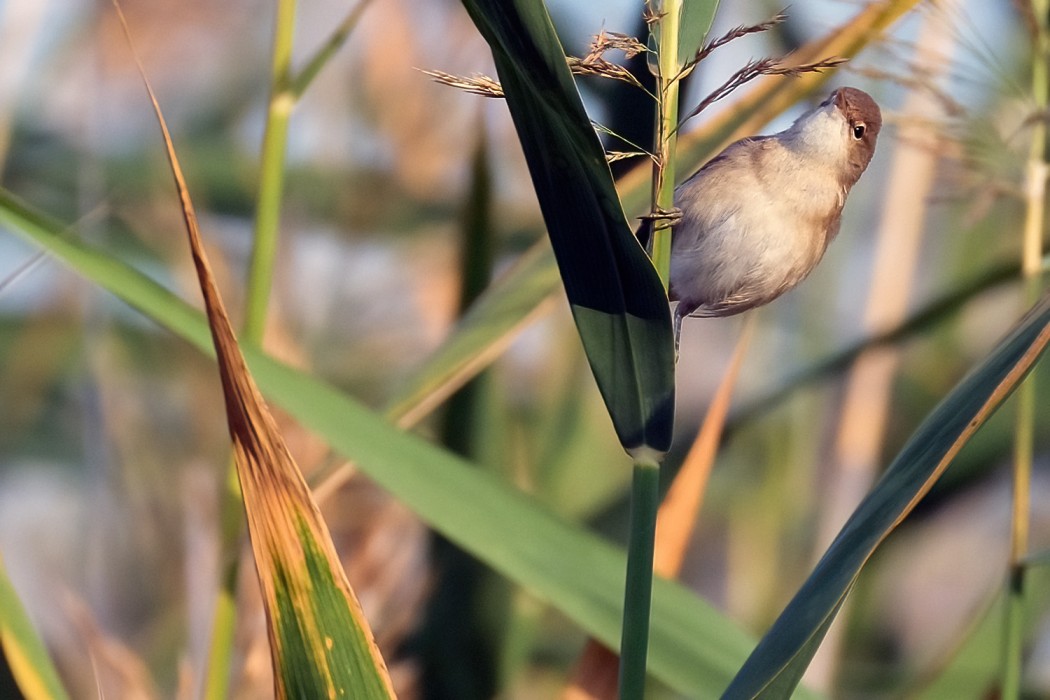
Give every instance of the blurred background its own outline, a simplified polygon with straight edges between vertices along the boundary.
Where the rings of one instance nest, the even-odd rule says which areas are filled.
[[[1033,120],[1026,3],[948,0],[923,4],[831,78],[869,91],[882,104],[885,124],[874,161],[850,197],[840,235],[809,281],[754,316],[757,325],[682,579],[757,636],[773,621],[868,487],[930,410],[1023,313],[1019,275],[1024,176]],[[0,229],[0,554],[75,697],[144,697],[198,696],[216,587],[222,565],[220,504],[229,450],[221,395],[212,361],[11,233]],[[311,85],[291,118],[280,243],[264,347],[379,409],[449,333],[464,305],[546,235],[505,104],[436,84],[419,69],[494,74],[488,50],[457,1],[373,0],[347,43]],[[110,3],[99,0],[9,0],[0,3],[0,158],[3,187],[71,226],[68,233],[135,266],[196,305],[199,295],[158,130]],[[361,476],[325,499],[324,512],[404,698],[557,698],[586,638],[564,618],[443,541]],[[913,697],[945,664],[1003,586],[1008,552],[1014,404],[1008,403],[960,455],[937,487],[871,562],[812,670],[811,682],[838,697]],[[269,87],[274,4],[257,0],[126,0],[124,6],[139,51],[172,130],[227,305],[237,323],[243,307]],[[630,471],[593,383],[564,299],[556,296],[479,379],[415,428],[539,497],[558,513],[622,542]],[[751,57],[778,56],[850,19],[865,3],[842,0],[796,0],[776,30],[737,40],[705,61],[687,87],[684,105],[694,105]],[[741,333],[742,319],[686,321],[679,372],[677,440],[666,469],[669,480],[689,446]],[[642,33],[641,2],[549,0],[550,11],[569,54],[582,55],[598,30]],[[253,576],[243,575],[232,693],[247,699],[271,694],[267,652]],[[651,111],[647,98],[606,80],[579,80],[592,119],[635,141],[650,138]],[[1050,547],[1050,410],[1037,415],[1032,551]],[[298,7],[295,62],[308,58],[353,7],[342,0],[315,0]],[[1037,617],[1024,680],[1034,697],[1050,693],[1050,625]],[[778,3],[723,0],[712,34],[763,21],[782,9]],[[324,444],[285,420],[284,432],[305,473],[337,463]],[[844,357],[872,336],[914,321],[890,341]],[[732,105],[731,97],[685,125],[685,132]],[[767,127],[783,129],[811,103],[801,103]],[[1043,362],[1039,405],[1045,407],[1050,375]],[[471,238],[464,233],[479,211],[483,225]]]

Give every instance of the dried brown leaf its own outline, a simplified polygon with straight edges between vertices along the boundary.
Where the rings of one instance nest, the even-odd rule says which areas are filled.
[[[306,549],[315,546],[329,565],[328,575],[365,638],[377,678],[389,698],[394,696],[388,673],[358,601],[347,580],[327,528],[261,394],[246,365],[207,258],[195,212],[167,124],[138,55],[133,54],[162,133],[169,164],[179,197],[182,213],[216,351],[230,435],[232,439],[253,552],[266,607],[276,694],[280,699],[289,696],[283,671],[284,638],[278,630],[298,625],[298,642],[308,645],[310,659],[326,659],[332,639],[321,635],[317,616],[318,605],[307,568],[315,553]],[[327,667],[316,669],[332,696],[346,689],[337,686]],[[134,54],[130,32],[118,1],[112,1]],[[277,609],[279,599],[292,609]],[[295,617],[294,622],[281,618],[291,612]]]

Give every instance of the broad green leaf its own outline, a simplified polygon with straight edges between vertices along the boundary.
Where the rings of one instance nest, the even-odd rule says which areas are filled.
[[[618,646],[625,557],[621,549],[553,515],[540,504],[492,476],[413,435],[402,432],[354,400],[316,378],[281,364],[253,347],[243,347],[245,359],[264,393],[409,507],[437,531],[555,607],[591,635],[614,647]],[[649,669],[653,675],[689,696],[710,697],[720,692],[743,661],[753,642],[740,628],[678,584],[655,580]],[[208,328],[201,313],[136,270],[63,234],[65,227],[26,207],[9,193],[0,188],[0,223],[50,252],[56,258],[209,355],[213,354]]]
[[[608,645],[618,645],[625,559],[623,552],[603,540],[559,519],[531,498],[508,487],[504,482],[421,440],[398,431],[358,405],[314,379],[259,356],[258,376],[281,406],[328,440],[330,444],[445,536],[552,605]],[[660,580],[654,587],[652,644],[650,654],[650,672],[681,691],[709,696],[719,691],[746,654],[746,634],[679,585]]]
[[[20,690],[27,700],[63,700],[68,697],[43,643],[26,614],[21,602],[8,577],[0,558],[0,650]]]
[[[267,621],[276,698],[357,698],[379,700],[394,697],[391,680],[370,628],[346,575],[325,523],[301,473],[289,451],[245,361],[223,303],[206,254],[192,201],[163,114],[142,66],[137,64],[159,125],[183,215],[183,220],[202,295],[217,361],[246,518]],[[114,7],[130,44],[131,36],[118,2]]]
[[[678,63],[681,67],[692,59],[703,44],[713,22],[719,4],[718,0],[683,0],[681,21],[680,21]]]
[[[860,571],[874,551],[929,490],[965,444],[1029,372],[1050,341],[1050,293],[1031,310],[985,360],[963,379],[926,419],[847,522],[802,587],[768,631],[726,691],[724,698],[785,697],[786,688],[794,687]]]
[[[670,447],[674,406],[674,359],[668,301],[656,271],[635,238],[623,212],[603,150],[580,99],[561,46],[542,0],[464,0],[465,7],[491,48],[502,86],[527,162],[571,308],[591,367],[621,442],[627,450],[664,452]]]

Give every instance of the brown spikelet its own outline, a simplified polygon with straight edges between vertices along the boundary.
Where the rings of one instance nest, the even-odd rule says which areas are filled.
[[[802,64],[787,64],[778,59],[766,58],[749,61],[746,65],[737,71],[721,85],[704,98],[687,116],[683,118],[683,122],[699,114],[711,105],[727,96],[737,89],[759,77],[770,75],[797,76],[807,73],[813,73],[836,67],[845,63],[849,59],[835,57]]]
[[[491,98],[504,98],[503,88],[497,79],[484,75],[476,73],[470,76],[459,76],[441,71],[419,69],[425,74],[433,78],[435,82],[462,90],[469,93]]]
[[[583,58],[568,55],[567,60],[571,71],[574,75],[602,77],[622,81],[640,88],[643,87],[636,77],[625,68],[601,57],[593,57],[589,55]]]
[[[588,55],[585,60],[602,56],[607,52],[613,50],[622,51],[628,60],[642,53],[649,51],[648,47],[632,36],[615,32],[607,32],[603,29],[593,37]]]
[[[690,67],[702,61],[717,49],[735,40],[748,35],[768,31],[785,21],[788,17],[785,11],[781,11],[769,20],[755,25],[735,27],[719,37],[704,44],[686,66]]]
[[[612,150],[606,152],[606,162],[611,163],[637,157],[648,156],[649,154],[639,151],[620,151]]]

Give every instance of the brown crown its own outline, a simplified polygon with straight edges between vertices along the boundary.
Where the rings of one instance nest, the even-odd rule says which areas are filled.
[[[849,156],[849,169],[844,184],[849,188],[857,181],[872,159],[875,149],[878,135],[882,125],[881,111],[876,102],[864,91],[850,87],[843,87],[833,92],[833,100],[846,119],[852,136],[854,127],[863,124],[864,132],[860,139],[853,141]]]

